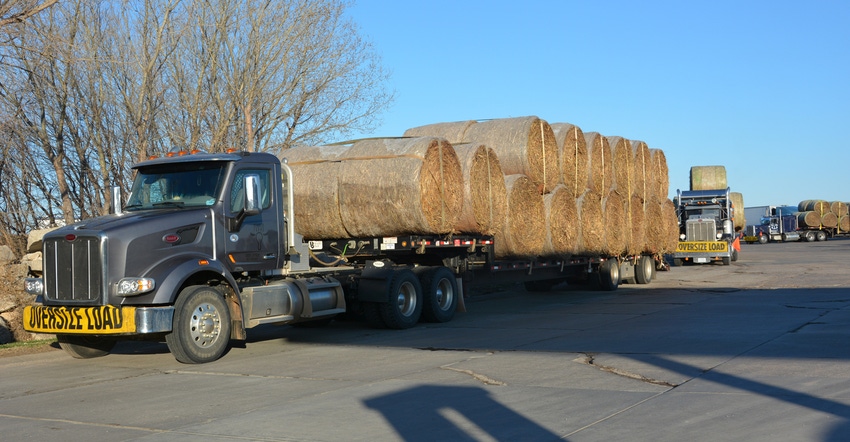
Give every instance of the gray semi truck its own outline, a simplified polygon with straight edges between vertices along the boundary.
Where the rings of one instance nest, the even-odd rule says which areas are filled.
[[[24,308],[24,328],[30,332],[55,334],[61,348],[78,359],[107,355],[119,340],[141,339],[164,340],[173,356],[182,363],[206,363],[220,358],[233,340],[246,340],[247,329],[266,324],[323,324],[342,313],[362,317],[375,326],[397,329],[410,328],[420,321],[449,322],[463,302],[462,286],[482,282],[523,282],[529,290],[547,289],[562,281],[595,281],[602,289],[615,290],[621,281],[649,283],[656,267],[652,256],[615,257],[577,256],[566,258],[502,261],[494,258],[492,237],[477,235],[415,235],[390,237],[321,239],[304,238],[294,230],[292,170],[271,153],[232,152],[181,154],[138,162],[130,195],[122,207],[120,192],[114,190],[112,213],[57,229],[43,237],[43,274],[26,279],[26,291],[37,296],[35,304]]]

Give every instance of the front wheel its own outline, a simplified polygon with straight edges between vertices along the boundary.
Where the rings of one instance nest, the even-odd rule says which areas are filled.
[[[768,243],[769,239],[767,235],[762,235],[758,237],[758,241],[760,244],[764,244]]]
[[[109,338],[99,338],[87,336],[73,335],[57,335],[56,337],[60,346],[66,353],[75,358],[80,359],[86,359],[100,357],[108,355],[117,342],[113,339]]]
[[[733,248],[731,254],[732,252],[731,260],[732,262],[736,262],[738,259],[739,255],[737,250]]]
[[[171,332],[166,335],[166,342],[170,351],[179,362],[186,363],[205,363],[214,361],[220,358],[229,346],[231,327],[230,315],[223,296],[216,288],[205,286],[191,286],[182,290],[178,297],[175,309]]]

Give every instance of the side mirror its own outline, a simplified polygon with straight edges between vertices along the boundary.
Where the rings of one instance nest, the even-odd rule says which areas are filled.
[[[242,208],[234,218],[227,218],[227,227],[230,232],[238,231],[246,217],[260,214],[262,209],[260,194],[260,180],[258,175],[254,174],[250,174],[243,177],[242,196],[242,200],[244,204]]]

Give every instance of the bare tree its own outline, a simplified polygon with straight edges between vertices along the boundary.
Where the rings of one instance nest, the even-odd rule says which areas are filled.
[[[59,1],[57,0],[46,0],[42,1],[36,0],[0,0],[0,27],[21,22],[46,9]]]
[[[3,29],[9,40],[0,44],[0,124],[10,140],[0,160],[0,187],[19,181],[27,191],[0,192],[0,203],[18,218],[0,218],[0,229],[11,230],[10,224],[58,219],[67,222],[104,213],[109,202],[107,189],[112,185],[129,186],[131,163],[174,148],[220,151],[230,148],[250,150],[277,150],[301,143],[318,143],[372,128],[393,97],[383,89],[387,76],[371,46],[357,34],[356,26],[345,17],[346,1],[336,0],[125,0],[118,2],[102,0],[68,0],[61,2],[27,2],[40,7],[41,13],[25,15],[26,21],[14,20]]]

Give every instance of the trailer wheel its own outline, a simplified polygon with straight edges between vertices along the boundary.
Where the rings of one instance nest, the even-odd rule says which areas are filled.
[[[455,276],[451,270],[445,267],[435,267],[431,268],[426,268],[418,274],[423,294],[422,319],[427,322],[442,323],[449,322],[453,317],[457,307],[459,293]]]
[[[825,231],[820,230],[816,232],[815,237],[816,241],[826,241],[827,239],[827,235]]]
[[[806,242],[814,242],[815,240],[815,233],[812,231],[806,231],[803,237]]]
[[[635,281],[639,284],[646,284],[650,283],[653,277],[654,261],[651,257],[647,256],[641,256],[638,258],[638,262],[635,268]]]
[[[382,319],[386,327],[393,329],[406,329],[415,326],[419,320],[422,313],[422,289],[419,280],[411,270],[404,269],[394,272],[390,286],[388,302],[377,304]]]
[[[762,235],[758,237],[758,242],[761,244],[765,244],[769,242],[769,237],[766,235]]]
[[[620,273],[619,264],[616,259],[607,259],[600,265],[598,270],[599,284],[600,289],[604,291],[613,291],[618,288],[620,281]]]
[[[181,363],[205,363],[214,361],[220,358],[228,348],[230,339],[231,329],[230,314],[220,291],[213,287],[205,286],[189,286],[181,291],[176,302],[172,328],[172,331],[165,336],[168,347],[173,356]]]
[[[73,357],[79,359],[86,359],[100,357],[108,355],[116,343],[116,340],[108,338],[98,338],[86,336],[72,335],[57,335],[56,338],[61,348],[68,354]]]

